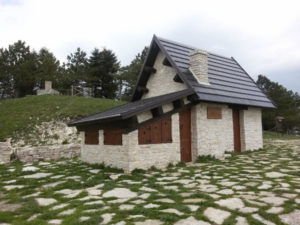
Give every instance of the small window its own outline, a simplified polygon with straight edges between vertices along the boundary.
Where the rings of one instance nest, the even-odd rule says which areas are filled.
[[[138,133],[138,142],[140,145],[143,144],[152,144],[167,143],[171,143],[172,141],[171,117],[167,117],[162,119],[143,126],[139,128]]]
[[[97,130],[86,130],[85,133],[85,144],[88,145],[98,145],[99,143],[99,131]]]
[[[207,107],[207,119],[222,119],[222,111],[220,107]]]
[[[104,132],[104,145],[122,145],[122,130],[119,128],[112,128],[110,129],[105,129]]]

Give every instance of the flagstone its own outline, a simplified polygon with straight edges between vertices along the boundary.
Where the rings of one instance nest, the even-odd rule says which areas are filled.
[[[82,222],[86,221],[90,219],[91,218],[87,216],[83,216],[79,218],[80,222]]]
[[[289,175],[278,172],[269,172],[264,174],[266,175],[264,176],[271,178],[277,178],[287,176]]]
[[[282,222],[283,222],[290,225],[299,225],[300,219],[300,210],[297,209],[292,212],[288,214],[284,214],[279,216]]]
[[[277,214],[283,211],[283,208],[281,207],[272,207],[265,212],[270,213]]]
[[[61,219],[51,219],[53,220],[49,220],[48,223],[52,225],[59,225],[63,222],[62,221]]]
[[[283,204],[287,199],[285,198],[280,197],[276,197],[272,196],[273,197],[268,197],[260,198],[260,200],[269,204],[271,204],[275,206],[279,206]]]
[[[244,217],[238,216],[236,219],[236,224],[234,225],[248,225],[247,219]]]
[[[272,186],[268,184],[263,184],[259,186],[258,189],[262,190],[271,188]]]
[[[136,200],[130,202],[136,204],[141,204],[145,203],[145,201],[141,199],[138,199]]]
[[[184,215],[185,214],[181,212],[176,209],[170,208],[168,209],[160,210],[161,212],[170,213],[176,214],[180,216]]]
[[[42,188],[46,189],[55,187],[60,184],[64,183],[66,181],[56,181],[58,182],[49,183],[42,186]]]
[[[162,199],[156,199],[155,201],[159,202],[168,203],[175,203],[175,201],[170,199],[164,198]]]
[[[35,193],[23,196],[23,198],[37,197],[38,196],[42,193],[38,191],[39,192],[35,192]]]
[[[9,190],[18,189],[24,188],[24,185],[8,185],[4,186],[5,189],[9,191]]]
[[[235,192],[231,189],[225,189],[221,190],[217,192],[218,194],[229,195],[233,194]]]
[[[222,210],[211,207],[209,207],[204,211],[204,215],[211,221],[217,224],[222,224],[226,218],[227,219],[231,214],[232,213]]]
[[[151,194],[149,193],[145,193],[138,196],[138,197],[143,199],[147,199]]]
[[[215,202],[221,206],[223,206],[233,210],[243,208],[245,206],[242,200],[238,198],[231,198],[227,199],[223,199]]]
[[[35,171],[40,170],[40,168],[33,166],[26,166],[28,167],[23,167],[22,170],[24,172],[31,171]]]
[[[191,216],[185,219],[182,219],[176,222],[174,225],[210,225],[210,223],[203,221],[199,221],[194,218],[194,217]]]
[[[102,192],[102,191],[94,187],[90,188],[87,188],[84,190],[88,192],[88,195],[96,196],[101,194]]]
[[[139,191],[153,192],[157,192],[157,190],[147,187],[144,187],[144,186],[138,190],[141,190]]]
[[[41,206],[47,206],[57,202],[58,201],[52,198],[36,198],[37,203]]]
[[[206,200],[204,199],[198,198],[195,198],[191,199],[184,199],[183,203],[198,203],[203,202]]]
[[[15,180],[9,180],[7,181],[3,181],[3,183],[8,184],[15,183],[17,181]]]
[[[173,186],[175,185],[171,186],[164,186],[164,189],[172,190],[177,191],[178,190],[178,186]]]
[[[259,215],[257,214],[253,214],[252,217],[256,219],[266,225],[276,225],[274,223],[263,218]]]
[[[119,210],[132,210],[135,206],[136,205],[124,204],[122,206],[121,204],[119,208],[121,209]]]
[[[187,205],[188,208],[193,212],[197,211],[198,210],[200,206],[194,205]]]
[[[285,194],[282,194],[282,196],[288,198],[293,199],[299,195],[297,194],[287,193],[283,193]]]
[[[58,214],[59,215],[70,215],[74,213],[75,211],[75,209],[70,209],[66,210]]]
[[[157,208],[161,206],[156,204],[150,203],[146,205],[145,204],[144,208]]]
[[[104,213],[106,214],[102,214],[101,216],[103,219],[103,221],[99,224],[104,224],[102,225],[109,223],[115,215],[115,213]]]
[[[137,193],[133,192],[126,188],[117,188],[113,189],[104,193],[103,196],[105,198],[115,197],[118,198],[135,198],[137,195]]]
[[[251,213],[259,211],[258,210],[258,208],[250,207],[242,207],[244,208],[240,208],[239,211],[243,213]]]
[[[51,208],[54,210],[60,209],[65,207],[69,205],[68,203],[64,203],[57,205]]]
[[[82,198],[78,199],[78,200],[82,201],[93,200],[101,199],[101,197],[93,195],[90,195],[86,196]]]
[[[7,201],[3,200],[4,201],[0,201],[0,213],[2,210],[2,212],[6,211],[7,212],[13,212],[20,208],[23,205],[19,203],[7,203]]]
[[[57,191],[54,193],[63,194],[65,198],[73,198],[79,195],[82,191],[83,190],[76,190],[68,189],[65,189]]]
[[[28,218],[27,221],[29,222],[36,219],[37,217],[41,215],[42,214],[34,214]],[[0,223],[0,225],[1,225],[1,224]]]
[[[133,223],[136,225],[161,225],[164,223],[158,220],[153,220],[149,219],[144,221],[138,222]]]
[[[40,172],[42,173],[37,173],[29,175],[25,175],[24,178],[35,179],[44,178],[49,176],[53,174],[51,173],[46,173]]]
[[[101,200],[96,200],[98,201],[92,201],[84,203],[84,205],[94,205],[99,204],[103,204],[105,203]]]
[[[93,169],[88,171],[91,173],[96,174],[101,171],[99,170],[101,169]]]

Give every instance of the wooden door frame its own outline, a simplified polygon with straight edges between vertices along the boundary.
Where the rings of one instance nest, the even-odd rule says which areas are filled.
[[[240,110],[235,108],[233,108],[232,111],[233,129],[233,133],[234,151],[237,152],[241,152],[241,137],[240,114]]]
[[[180,153],[181,161],[186,162],[191,162],[192,160],[192,155],[191,148],[192,144],[191,131],[191,108],[187,108],[182,111],[179,112],[179,124],[180,142]],[[180,126],[187,126],[186,128],[188,131],[188,133],[182,133],[182,127]],[[185,141],[183,141],[183,138],[185,138]],[[184,150],[183,152],[183,147],[185,148]],[[187,142],[188,143],[183,143],[183,142]]]

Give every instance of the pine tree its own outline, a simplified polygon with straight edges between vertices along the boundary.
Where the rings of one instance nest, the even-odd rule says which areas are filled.
[[[89,70],[88,83],[92,86],[93,90],[94,97],[108,98],[112,99],[116,97],[117,87],[116,79],[116,75],[120,67],[120,65],[115,54],[110,50],[104,48],[101,52],[97,48],[92,51],[89,61],[88,59],[89,65]]]

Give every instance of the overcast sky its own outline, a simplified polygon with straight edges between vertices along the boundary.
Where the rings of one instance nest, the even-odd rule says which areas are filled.
[[[128,64],[143,47],[150,44],[153,34],[202,49],[229,57],[233,56],[256,81],[257,74],[263,74],[287,87],[300,93],[300,4],[295,1],[257,1],[253,0],[249,1],[219,1],[207,0],[203,1],[175,0],[119,0],[110,0],[103,1],[81,0],[0,0],[0,47],[6,47],[18,40],[22,40],[36,50],[45,47],[52,51],[60,61],[65,61],[67,55],[79,47],[89,53],[95,47],[100,48],[105,47],[113,50],[116,54],[122,65]]]

